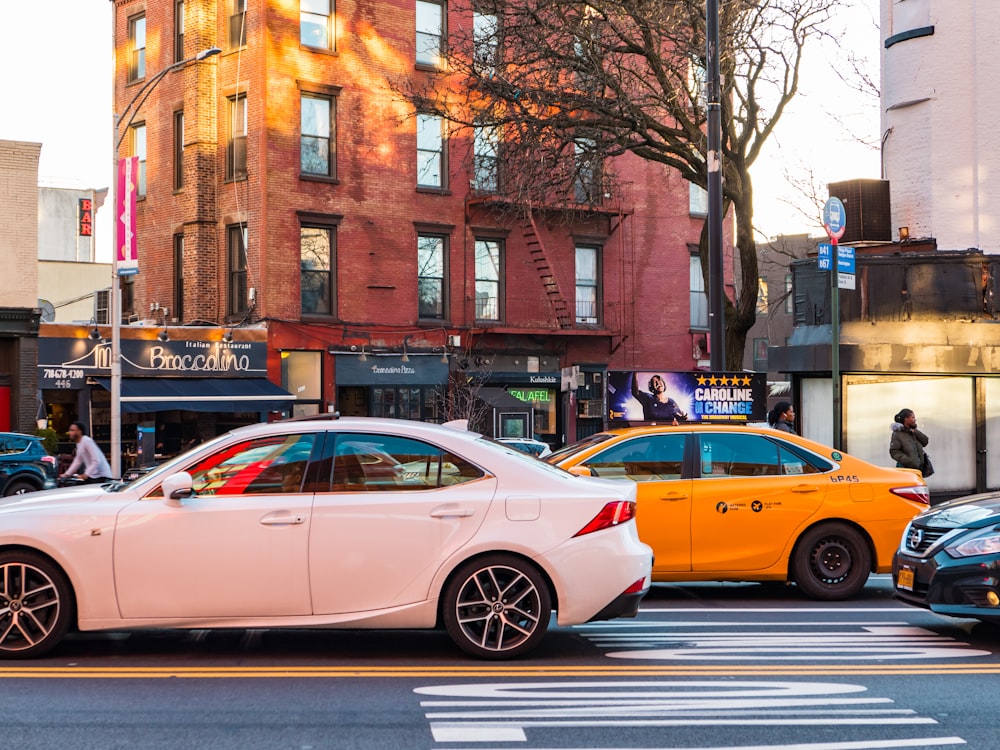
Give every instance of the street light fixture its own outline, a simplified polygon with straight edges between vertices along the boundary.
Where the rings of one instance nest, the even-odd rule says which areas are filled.
[[[113,477],[120,477],[122,457],[121,429],[121,295],[118,262],[120,248],[116,247],[112,261],[111,330],[110,396],[111,404],[110,427],[110,460]],[[152,77],[144,84],[120,113],[113,113],[113,135],[112,208],[115,213],[115,225],[112,233],[117,245],[117,224],[121,219],[118,203],[118,151],[122,141],[139,109],[159,82],[170,72],[193,62],[199,62],[222,52],[219,47],[211,47],[170,65]],[[127,116],[124,129],[120,129],[120,123]]]

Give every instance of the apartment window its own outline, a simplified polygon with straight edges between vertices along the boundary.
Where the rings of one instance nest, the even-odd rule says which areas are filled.
[[[128,82],[138,81],[145,78],[146,48],[146,18],[144,14],[131,18],[128,23],[129,45],[128,76]]]
[[[335,227],[303,226],[300,229],[300,294],[302,315],[333,315],[333,260],[335,237]]]
[[[308,94],[302,94],[300,99],[301,123],[300,167],[303,174],[336,177],[334,156],[335,152],[334,146],[335,100],[331,97]]]
[[[758,290],[756,304],[756,313],[759,315],[766,315],[768,311],[768,283],[767,279],[763,277],[758,277]]]
[[[240,316],[248,312],[249,306],[247,275],[247,262],[248,230],[245,224],[227,226],[228,284],[227,311],[229,316]]]
[[[284,351],[281,356],[281,386],[290,393],[295,394],[296,400],[291,406],[291,416],[296,417],[314,415],[319,413],[322,403],[322,365],[323,351]]]
[[[768,338],[753,338],[753,371],[766,372],[768,368]]]
[[[690,293],[690,329],[708,330],[708,299],[705,288],[701,259],[696,253],[690,256],[690,279],[689,283]]]
[[[173,240],[173,268],[174,286],[173,307],[174,315],[179,321],[183,322],[184,318],[183,297],[184,299],[184,234],[175,234]]]
[[[575,172],[574,185],[574,198],[577,203],[590,203],[597,202],[601,199],[600,186],[600,161],[597,151],[596,142],[592,139],[578,139],[574,145]]]
[[[785,290],[784,311],[787,314],[793,314],[794,312],[793,277],[791,273],[786,273],[784,281]]]
[[[475,69],[480,76],[489,77],[496,71],[499,44],[499,27],[497,15],[474,12],[473,17],[473,42]]]
[[[500,141],[499,128],[492,126],[479,127],[474,130],[473,183],[475,190],[488,193],[497,193],[499,189],[499,145]]]
[[[137,196],[142,197],[146,196],[146,162],[147,158],[146,135],[146,128],[145,123],[139,123],[134,125],[130,128],[131,156],[138,157],[138,172],[136,176],[137,182]]]
[[[300,44],[307,46],[322,49],[330,50],[334,48],[334,31],[333,27],[334,11],[334,0],[300,0]]]
[[[418,314],[421,319],[443,319],[445,315],[445,261],[446,237],[438,235],[418,235],[417,242],[418,286]]]
[[[416,63],[439,68],[443,66],[444,12],[444,7],[443,3],[424,0],[416,0]]]
[[[173,184],[174,190],[179,190],[183,188],[184,180],[184,165],[183,161],[184,151],[184,116],[183,111],[178,111],[174,113],[173,130]]]
[[[500,303],[501,285],[502,243],[498,240],[476,240],[475,247],[475,286],[476,320],[497,321],[501,320],[501,307]]]
[[[417,114],[417,186],[444,188],[444,153],[443,119],[437,115],[423,114]]]
[[[232,4],[229,19],[229,46],[233,48],[245,46],[246,42],[246,0],[231,0]]]
[[[599,251],[597,247],[576,246],[576,323],[590,325],[598,325],[599,255]]]
[[[695,183],[689,182],[689,215],[698,217],[707,216],[708,212],[708,194],[706,190]]]
[[[246,95],[238,95],[228,100],[228,133],[226,171],[226,180],[247,179],[247,140],[248,127]]]
[[[174,62],[178,62],[184,59],[184,0],[176,0],[174,10]]]

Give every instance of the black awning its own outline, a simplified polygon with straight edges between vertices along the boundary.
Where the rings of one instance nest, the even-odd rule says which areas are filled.
[[[121,407],[123,412],[138,413],[173,410],[181,410],[205,412],[262,412],[288,410],[296,397],[263,378],[123,378],[121,384]],[[110,390],[110,378],[94,378],[103,389]]]

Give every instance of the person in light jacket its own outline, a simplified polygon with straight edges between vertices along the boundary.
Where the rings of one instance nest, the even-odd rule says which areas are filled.
[[[889,449],[890,455],[896,462],[896,466],[920,470],[923,466],[924,456],[924,447],[929,443],[929,438],[917,428],[917,422],[914,412],[909,409],[902,409],[894,418]]]

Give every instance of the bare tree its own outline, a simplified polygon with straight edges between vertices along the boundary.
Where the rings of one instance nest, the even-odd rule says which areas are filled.
[[[455,0],[459,16],[473,21],[450,35],[450,46],[445,52],[447,74],[430,78],[423,88],[396,86],[422,111],[441,115],[457,130],[471,129],[473,143],[497,143],[495,149],[472,147],[473,174],[478,176],[476,157],[499,161],[498,178],[484,188],[513,206],[562,204],[579,208],[598,202],[617,188],[612,158],[629,152],[677,170],[683,178],[705,189],[707,185],[704,84],[705,58],[705,0]],[[720,0],[720,50],[724,211],[734,215],[738,279],[736,297],[726,301],[726,361],[729,368],[740,367],[747,332],[754,322],[758,271],[753,226],[753,186],[749,170],[798,88],[800,65],[806,42],[826,34],[830,17],[843,0]],[[707,222],[701,233],[702,268],[707,272]]]

